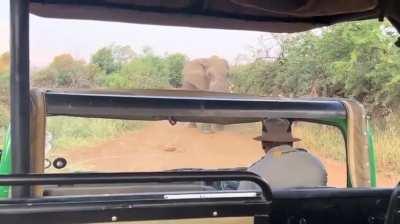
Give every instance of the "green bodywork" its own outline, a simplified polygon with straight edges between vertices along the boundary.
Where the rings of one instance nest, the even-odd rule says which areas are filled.
[[[371,185],[372,187],[376,187],[377,183],[377,176],[376,157],[376,151],[373,136],[373,131],[369,123],[369,121],[367,126],[368,142],[368,151],[370,163],[370,171]]]
[[[370,169],[370,183],[371,187],[376,187],[377,185],[377,176],[376,157],[376,153],[373,136],[373,131],[367,119],[367,124],[368,146],[368,150]],[[339,118],[340,119],[325,120],[321,122],[321,123],[339,128],[345,140],[346,140],[347,132],[347,121],[348,120]],[[347,187],[352,187],[351,178],[347,178]]]
[[[4,138],[4,142],[3,149],[0,160],[0,175],[4,175],[11,174],[12,165],[11,162],[11,139],[10,128],[8,128],[6,134]],[[10,188],[11,187],[4,186],[0,186],[0,198],[4,198],[9,196]]]

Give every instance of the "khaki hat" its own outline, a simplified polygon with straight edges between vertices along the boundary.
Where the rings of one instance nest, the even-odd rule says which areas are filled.
[[[290,131],[290,123],[288,120],[284,119],[279,119],[275,118],[273,119],[268,119],[263,121],[263,123],[267,131],[263,131],[261,136],[255,138],[253,139],[259,141],[272,142],[296,142],[301,140],[293,137],[291,132]]]

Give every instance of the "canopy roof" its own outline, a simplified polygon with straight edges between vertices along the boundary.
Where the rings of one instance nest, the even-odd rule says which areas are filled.
[[[138,120],[157,120],[190,121],[229,124],[259,121],[266,118],[278,117],[298,120],[302,119],[306,120],[323,121],[337,119],[346,119],[346,109],[341,99],[321,98],[275,98],[243,95],[224,93],[218,93],[198,91],[162,90],[133,90],[127,91],[59,90],[40,90],[43,94],[46,105],[46,113],[51,116],[60,115],[84,117],[93,117],[127,119]]]
[[[169,0],[162,1],[156,0],[40,0],[31,0],[30,12],[40,16],[55,18],[101,20],[148,24],[213,28],[254,30],[274,32],[297,32],[345,21],[388,17],[397,28],[400,23],[400,1],[392,0],[276,0]]]

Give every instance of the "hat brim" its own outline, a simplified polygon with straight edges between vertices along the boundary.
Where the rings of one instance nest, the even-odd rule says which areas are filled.
[[[272,139],[261,136],[256,136],[258,137],[252,138],[257,141],[272,142],[297,142],[302,140],[298,138],[276,138]]]

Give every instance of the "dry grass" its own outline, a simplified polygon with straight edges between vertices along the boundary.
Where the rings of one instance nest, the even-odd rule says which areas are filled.
[[[345,154],[345,145],[343,137],[339,129],[335,127],[328,126],[317,124],[303,122],[299,122],[294,125],[293,132],[294,136],[303,140],[297,143],[296,142],[296,147],[303,148],[310,150],[326,158],[329,158],[343,162],[345,162],[346,155]]]
[[[76,147],[87,146],[97,144],[102,141],[105,141],[129,131],[139,128],[142,124],[142,122],[136,121],[129,121],[108,119],[86,118],[58,117],[49,117],[47,125],[47,130],[51,132],[53,136],[52,147],[56,149],[68,149]]]
[[[378,170],[399,175],[400,175],[400,118],[400,114],[392,115],[386,118],[382,121],[374,124],[374,137],[376,149],[377,160]]]
[[[376,149],[377,163],[378,172],[381,172],[398,176],[400,175],[400,120],[400,115],[394,116],[388,116],[385,120],[373,124],[374,137],[374,141]],[[345,162],[345,151],[343,139],[341,134],[337,128],[302,122],[301,124],[297,125],[294,131],[294,135],[302,139],[297,146],[309,149],[325,157]]]

